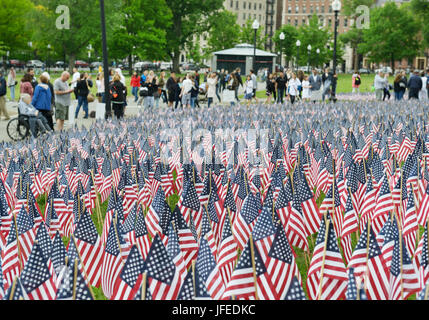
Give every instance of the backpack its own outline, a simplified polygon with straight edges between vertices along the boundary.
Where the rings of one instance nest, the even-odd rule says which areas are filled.
[[[119,93],[116,87],[114,86],[113,85],[110,89],[110,94],[112,101],[117,101],[119,97]]]
[[[149,96],[148,95],[148,87],[141,87],[139,93],[140,96],[143,97]]]
[[[427,76],[426,87],[426,88],[429,92],[429,76]]]
[[[355,85],[360,85],[361,84],[361,80],[359,76],[358,75],[355,79]]]
[[[5,96],[7,92],[7,87],[5,79],[2,77],[0,77],[0,96]]]

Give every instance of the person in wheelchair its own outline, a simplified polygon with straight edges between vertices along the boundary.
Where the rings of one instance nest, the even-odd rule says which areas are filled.
[[[48,123],[46,118],[31,104],[31,96],[28,94],[21,94],[21,98],[18,106],[20,114],[28,116],[30,131],[35,138],[37,133],[36,128],[42,133],[45,133],[51,131],[51,129]]]

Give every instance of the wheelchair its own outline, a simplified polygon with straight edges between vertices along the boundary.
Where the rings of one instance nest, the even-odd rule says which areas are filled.
[[[13,118],[8,122],[7,127],[7,133],[10,138],[14,141],[20,141],[26,139],[26,138],[31,136],[31,134],[29,122],[29,116],[20,114],[19,109],[18,107],[18,116],[17,118]]]

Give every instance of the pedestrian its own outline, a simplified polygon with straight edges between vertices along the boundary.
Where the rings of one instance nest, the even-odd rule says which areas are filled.
[[[75,112],[75,119],[77,118],[80,110],[81,105],[83,107],[84,115],[84,119],[87,119],[89,115],[88,111],[88,94],[90,93],[90,89],[93,85],[91,78],[87,73],[82,73],[80,76],[80,80],[77,82],[75,90],[76,94],[77,94],[78,102]]]
[[[29,96],[33,97],[34,91],[34,89],[31,83],[32,77],[29,73],[26,73],[21,80],[20,89],[20,93],[21,95],[25,93],[31,95]]]
[[[309,77],[310,93],[310,100],[314,102],[318,101],[323,100],[322,86],[322,82],[323,82],[322,78],[318,73],[317,69],[313,68],[311,76]]]
[[[3,75],[3,72],[4,71],[0,70],[0,117],[3,113],[5,117],[5,120],[9,120],[10,118],[9,113],[8,115],[6,104],[7,84],[5,79]]]
[[[225,88],[225,79],[226,73],[225,75],[225,70],[222,68],[219,74],[218,80],[220,88],[220,92],[222,93]]]
[[[302,70],[298,70],[297,77],[301,84],[298,86],[299,96],[302,100],[302,92],[303,88],[302,87],[302,83],[304,80],[305,75],[303,71]]]
[[[389,84],[388,77],[389,74],[387,72],[384,76],[385,81],[385,85],[383,91],[383,101],[385,101],[386,96],[387,98],[387,100],[389,100],[391,96],[390,92],[391,88],[391,85]]]
[[[331,73],[329,68],[325,68],[324,72],[322,75],[322,82],[323,86],[322,91],[322,101],[325,101],[325,99],[328,95],[328,98],[331,94],[331,86],[333,82],[333,74]]]
[[[214,98],[216,94],[216,90],[217,78],[215,73],[211,73],[208,78],[206,84],[206,88],[208,103],[208,107],[209,109],[214,100]]]
[[[165,103],[166,105],[167,101],[167,96],[165,88],[166,84],[165,75],[165,71],[162,71],[158,79],[158,91],[160,92],[160,96],[164,104]]]
[[[183,81],[184,78],[179,77],[178,79],[177,77],[177,83],[176,81],[174,92],[175,100],[175,105],[174,109],[177,109],[178,104],[180,103],[180,107],[183,108],[181,97],[181,93],[182,89]]]
[[[292,77],[288,82],[287,88],[289,97],[292,104],[295,102],[297,96],[299,99],[299,91],[298,87],[301,86],[301,82],[298,78],[295,73],[292,73]]]
[[[236,80],[238,81],[238,85],[235,89],[235,98],[239,104],[240,101],[238,97],[238,91],[240,86],[243,86],[243,83],[241,75],[241,70],[240,68],[236,68],[234,75]]]
[[[148,70],[144,70],[144,71],[140,78],[140,85],[143,86],[143,83],[147,82],[146,81],[147,76],[148,74]]]
[[[48,72],[44,72],[40,75],[44,75],[48,80],[48,83],[47,83],[51,93],[51,108],[49,113],[46,113],[45,118],[47,119],[48,123],[52,130],[54,130],[54,125],[53,118],[55,107],[55,97],[53,84],[50,81],[50,74],[49,76]]]
[[[104,74],[103,72],[99,72],[96,79],[97,92],[96,95],[99,103],[105,103],[105,89],[104,78]]]
[[[31,84],[33,88],[34,91],[35,88],[38,84],[37,78],[35,77],[35,73],[33,68],[29,68],[28,67],[27,72],[31,77]]]
[[[227,100],[230,101],[230,105],[231,107],[235,106],[235,101],[237,100],[237,96],[236,94],[238,90],[239,84],[240,83],[238,79],[239,78],[241,79],[241,75],[240,77],[237,76],[236,72],[234,72],[230,74],[230,75],[226,90],[228,98]],[[225,100],[225,95],[224,97],[224,102]]]
[[[69,80],[70,76],[69,72],[65,71],[61,74],[61,77],[55,80],[53,85],[54,89],[55,99],[55,115],[58,132],[59,131],[63,130],[64,126],[64,121],[68,119],[69,107],[71,104],[71,94],[74,90],[70,88],[67,82]]]
[[[115,73],[112,80],[109,85],[109,92],[112,105],[112,108],[114,112],[115,117],[119,120],[123,118],[124,117],[125,103],[126,98],[127,94],[127,89],[125,85],[121,82],[121,78],[119,74]]]
[[[73,71],[72,78],[72,80],[70,84],[72,89],[74,89],[75,100],[76,99],[78,99],[76,86],[77,86],[78,81],[80,80],[80,76],[81,76],[77,68],[75,66],[72,71]]]
[[[137,102],[139,98],[138,94],[140,85],[140,78],[137,73],[138,72],[134,71],[132,76],[131,79],[130,83],[132,90],[132,94],[134,97],[134,102]]]
[[[20,99],[20,103],[19,101],[18,107],[20,114],[28,116],[28,120],[31,134],[35,137],[37,136],[37,129],[42,133],[48,132],[52,130],[47,121],[40,111],[35,108],[32,104],[32,99],[30,95],[26,93],[22,93]]]
[[[403,75],[400,71],[395,77],[393,84],[394,96],[396,101],[402,100],[404,94],[406,89],[407,83],[403,76]]]
[[[189,108],[190,106],[191,91],[193,84],[190,78],[190,74],[187,74],[186,78],[183,81],[180,96],[182,100],[182,105],[185,107]]]
[[[17,85],[16,76],[16,72],[14,68],[15,67],[11,67],[9,72],[8,75],[7,81],[7,85],[10,91],[10,93],[11,101],[15,101],[15,86]]]
[[[302,94],[302,100],[307,102],[310,101],[311,96],[310,93],[310,88],[311,88],[309,80],[309,76],[307,75],[305,75],[303,80],[302,83],[302,89],[303,87]]]
[[[197,104],[198,95],[199,89],[199,85],[197,77],[194,75],[192,75],[191,78],[192,83],[191,94],[190,102],[191,108],[195,108],[195,107]],[[199,105],[198,106],[199,108]]]
[[[143,99],[143,106],[146,108],[150,108],[154,107],[155,102],[154,99],[154,93],[156,89],[157,91],[156,80],[153,72],[152,72],[146,76],[146,80],[143,84],[142,87],[142,91],[146,93],[144,94]]]
[[[266,82],[266,95],[267,97],[265,103],[270,105],[272,97],[275,92],[275,81],[273,78],[273,74],[271,73],[267,75]],[[275,97],[274,100],[275,102]]]
[[[422,86],[422,88],[419,93],[419,100],[428,100],[428,78],[423,71],[421,74]]]
[[[176,77],[175,72],[171,72],[170,75],[171,76],[167,79],[166,88],[168,96],[168,107],[172,107],[176,99],[175,98],[175,90],[177,82],[176,81]]]
[[[414,71],[411,76],[408,82],[407,86],[409,91],[408,90],[409,99],[419,99],[419,92],[422,88],[423,85],[422,80],[418,72],[419,71]]]
[[[356,70],[355,70],[352,76],[352,93],[358,93],[359,95],[359,88],[361,84],[361,77],[358,71]]]
[[[222,91],[226,89],[228,82],[229,78],[230,74],[229,76],[229,71],[227,70],[225,70],[224,79],[223,77],[222,86],[223,87]]]
[[[374,86],[376,98],[379,101],[383,100],[382,99],[385,86],[385,82],[384,73],[382,72],[380,72],[376,74],[374,80]]]
[[[250,106],[251,100],[253,99],[254,95],[254,88],[253,83],[252,74],[248,74],[250,75],[247,75],[246,80],[244,86],[244,98],[247,102],[247,106]]]
[[[279,103],[283,104],[283,99],[285,95],[285,90],[288,82],[286,77],[285,77],[283,72],[281,71],[275,81],[276,83],[277,99],[277,103]]]
[[[39,78],[40,82],[36,87],[34,91],[34,95],[32,99],[31,103],[49,122],[48,118],[51,117],[52,119],[51,110],[52,106],[51,101],[51,91],[48,84],[49,80],[43,73]]]
[[[252,82],[253,89],[252,98],[253,99],[258,103],[258,100],[256,96],[257,86],[257,77],[253,69],[251,69],[250,72],[250,74]]]

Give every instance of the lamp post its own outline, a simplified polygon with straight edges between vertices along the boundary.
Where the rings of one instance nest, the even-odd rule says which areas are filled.
[[[338,19],[338,14],[341,9],[341,1],[339,0],[334,0],[332,3],[332,8],[334,12],[334,38],[333,59],[333,71],[334,77],[336,77],[337,58],[336,55],[337,39]],[[335,78],[332,86],[332,97],[335,101],[336,83]]]
[[[255,68],[256,64],[256,41],[257,31],[259,28],[259,22],[255,19],[252,24],[252,28],[254,31],[254,49],[253,56],[252,69],[256,72]]]
[[[299,64],[299,48],[301,44],[300,40],[298,39],[296,42],[297,51],[296,66],[296,71],[298,70]]]
[[[282,66],[282,50],[283,42],[285,38],[285,35],[282,31],[279,36],[280,42],[280,66]]]
[[[48,73],[50,72],[49,65],[49,55],[51,47],[51,46],[49,43],[47,46],[48,51],[47,53],[47,57],[46,66]]]
[[[104,97],[105,101],[105,119],[111,117],[111,106],[110,102],[109,85],[109,75],[108,56],[107,47],[106,30],[105,19],[104,0],[100,0],[100,13],[101,23],[102,41],[103,63],[104,81],[105,89],[105,93]]]
[[[319,58],[320,50],[318,47],[316,50],[317,55],[316,68],[318,68]]]
[[[312,47],[310,44],[307,46],[308,61],[307,68],[307,72],[309,72],[310,64],[310,55]]]

